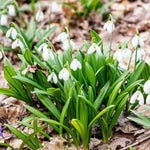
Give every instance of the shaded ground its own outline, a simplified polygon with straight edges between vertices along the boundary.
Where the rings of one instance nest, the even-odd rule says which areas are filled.
[[[112,48],[113,52],[117,49],[118,43],[128,39],[130,42],[136,33],[136,28],[138,28],[142,37],[144,38],[145,43],[144,50],[146,51],[146,55],[144,59],[150,64],[150,2],[145,0],[137,0],[133,1],[123,0],[121,1],[117,1],[110,6],[108,10],[112,12],[112,14],[115,19],[115,28],[113,36],[113,43]],[[109,144],[104,144],[101,140],[99,128],[95,126],[93,129],[91,142],[89,148],[92,150],[107,150],[111,145],[112,150],[119,149],[124,150],[129,149],[129,145],[131,145],[137,150],[150,150],[150,131],[146,128],[140,125],[131,122],[126,118],[122,114],[118,120],[118,123],[114,129],[111,138],[110,136]],[[26,127],[20,126],[16,121],[21,120],[29,114],[23,106],[24,103],[16,99],[5,96],[0,95],[0,123],[3,127],[3,133],[6,140],[12,145],[17,148],[21,141],[8,131],[5,125],[10,124],[22,131],[27,131],[32,132],[32,130]],[[90,29],[94,29],[100,36],[104,41],[104,47],[108,46],[110,39],[110,35],[105,31],[103,29],[104,22],[102,22],[102,15],[100,14],[92,13],[90,17],[85,20],[85,18],[77,18],[75,15],[70,21],[70,33],[71,37],[76,44],[76,50],[81,46],[84,40],[90,41]],[[61,44],[57,40],[57,35],[63,31],[64,27],[68,25],[69,18],[67,12],[71,10],[66,10],[66,12],[60,12],[53,14],[51,24],[50,26],[57,25],[56,32],[49,38],[55,46],[57,51],[61,52]],[[46,150],[63,150],[66,146],[66,142],[49,127],[47,125],[45,128],[46,133],[50,133],[52,137],[49,141],[45,141],[45,138],[39,134],[40,141],[44,144]],[[46,24],[45,28],[48,28],[49,16],[50,9],[49,8],[49,1],[42,1],[43,5],[42,9],[44,10],[45,17],[44,21]],[[20,63],[16,55],[12,52],[5,52],[13,64],[15,68],[19,68]],[[8,87],[6,80],[4,79],[3,70],[3,61],[1,61],[0,66],[0,87]],[[0,32],[0,43],[4,43],[5,46],[11,46],[11,42]],[[24,19],[28,25],[29,18],[32,12],[28,11],[22,14]],[[142,106],[136,108],[140,112],[149,117],[149,112],[145,110]],[[128,62],[125,61],[124,63],[120,64],[122,67],[126,67]],[[24,3],[19,4],[22,6],[27,5]],[[0,142],[4,142],[2,138],[0,138]],[[70,149],[75,149],[73,145]],[[132,70],[133,64],[132,62],[131,68]],[[129,47],[131,48],[131,43]],[[39,125],[41,124],[39,121]]]

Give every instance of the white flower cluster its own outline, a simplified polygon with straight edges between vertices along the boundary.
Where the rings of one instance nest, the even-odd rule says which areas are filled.
[[[132,96],[130,102],[131,104],[135,103],[136,100],[138,100],[140,105],[143,105],[144,103],[144,99],[143,95],[141,91],[137,90]],[[146,104],[150,104],[150,79],[148,79],[145,83],[143,87],[144,92],[147,94],[148,94],[146,98]]]
[[[138,61],[142,60],[143,56],[145,56],[145,51],[140,47],[144,47],[144,42],[142,38],[141,39],[140,35],[136,35],[132,40],[132,44],[134,48],[137,48],[137,57],[136,61]],[[133,54],[133,55],[135,59],[136,52],[135,50]]]
[[[21,43],[20,39],[17,38],[17,32],[15,28],[13,27],[11,27],[6,33],[6,37],[9,38],[10,37],[14,40],[15,40],[12,44],[12,49],[15,49],[16,47],[20,47],[21,49],[25,47],[24,46],[22,42]]]
[[[70,44],[74,50],[75,46],[75,43],[71,40],[69,40],[69,38],[67,34],[68,33],[62,32],[61,35],[60,33],[57,39],[57,40],[62,42],[63,44],[63,48],[64,50],[68,50],[70,48]]]
[[[11,16],[15,16],[16,14],[15,6],[13,5],[9,5],[8,7],[7,5],[8,13],[9,14],[2,14],[1,16],[0,23],[2,26],[6,26],[8,21],[8,15]]]
[[[101,51],[100,47],[95,43],[93,43],[88,50],[88,54],[91,54],[96,51],[97,53],[98,54],[102,54]]]
[[[118,61],[120,64],[123,60],[124,58],[125,60],[129,58],[130,58],[131,54],[131,53],[130,49],[126,48],[125,49],[121,50],[123,49],[119,49],[114,53],[113,58],[113,59]]]

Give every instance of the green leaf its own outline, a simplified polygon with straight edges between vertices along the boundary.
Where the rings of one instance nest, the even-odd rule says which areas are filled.
[[[95,43],[99,43],[101,40],[101,38],[99,36],[94,30],[90,30],[90,33],[93,40],[94,38]],[[96,0],[94,0],[94,1],[95,1]]]
[[[32,43],[35,36],[36,27],[36,23],[35,23],[34,19],[31,19],[27,29],[26,37],[27,36],[29,41]]]
[[[7,126],[9,129],[11,131],[20,139],[23,141],[27,138],[26,136],[14,127],[10,125],[7,125]],[[26,143],[31,149],[36,150],[34,145],[31,141],[27,141]]]
[[[0,143],[1,146],[9,147],[13,150],[15,150],[11,145],[4,143]]]
[[[23,51],[23,55],[28,64],[33,65],[34,63],[34,58],[32,52],[30,50],[26,49],[24,53]]]

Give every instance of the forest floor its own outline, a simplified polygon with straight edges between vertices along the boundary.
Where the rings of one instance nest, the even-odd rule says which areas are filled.
[[[131,39],[135,36],[137,27],[140,33],[143,38],[145,43],[144,49],[146,53],[145,60],[150,65],[150,0],[134,0],[130,1],[126,0],[118,0],[110,5],[108,9],[114,17],[115,23],[115,29],[113,35],[112,53],[117,50],[119,42],[122,42],[129,39],[129,48],[131,48]],[[61,44],[57,40],[57,36],[63,31],[64,27],[69,25],[71,38],[75,42],[77,51],[84,41],[84,40],[91,41],[90,34],[90,29],[95,30],[100,36],[103,40],[105,48],[109,44],[110,40],[110,34],[103,30],[103,26],[105,22],[102,21],[102,14],[97,14],[96,12],[92,12],[88,18],[78,17],[74,15],[73,11],[65,7],[63,12],[59,12],[52,15],[51,26],[57,25],[56,31],[49,37],[58,52],[61,52]],[[123,114],[118,118],[118,122],[113,131],[110,137],[108,144],[103,143],[101,139],[101,135],[100,130],[97,126],[93,127],[92,132],[92,138],[88,148],[91,150],[108,150],[110,146],[114,150],[118,149],[121,150],[128,150],[130,145],[136,150],[150,150],[150,130],[145,127],[135,123],[127,119]],[[26,103],[11,97],[0,95],[0,124],[3,128],[3,134],[7,142],[11,145],[17,149],[22,141],[19,139],[7,129],[6,124],[10,124],[21,131],[27,131],[31,133],[33,130],[26,127],[20,126],[17,121],[21,120],[27,116],[31,114],[22,106]],[[46,140],[43,136],[39,135],[39,139],[44,146],[43,150],[61,150],[65,149],[66,145],[65,140],[61,137],[50,127],[46,126],[45,128],[45,132],[51,135],[50,140]],[[48,5],[49,1],[40,0],[42,3],[42,8],[44,11],[45,17],[44,21],[45,25],[45,28],[48,28],[49,16],[50,9]],[[17,56],[14,52],[5,52],[6,56],[8,57],[15,68],[19,69],[20,62]],[[3,59],[0,63],[0,87],[8,87],[7,82],[4,77],[3,66]],[[11,41],[6,38],[0,30],[0,43],[2,43],[6,46],[11,46]],[[146,110],[143,106],[137,106],[136,109],[139,112],[150,118],[150,112]],[[31,12],[28,11],[21,14],[28,25],[31,16]],[[28,4],[25,2],[19,1],[20,8]],[[124,61],[121,65],[123,67],[127,67],[128,62]],[[68,150],[74,150],[75,148],[73,144]],[[70,20],[68,16],[68,12],[72,12],[71,15],[72,15]],[[0,142],[4,142],[4,139],[0,137]],[[132,62],[130,70],[134,67]],[[19,24],[18,20],[16,18],[15,21]],[[39,120],[39,125],[42,124]],[[82,145],[80,149],[83,149]],[[37,105],[36,107],[41,108]],[[2,150],[5,148],[0,148]]]

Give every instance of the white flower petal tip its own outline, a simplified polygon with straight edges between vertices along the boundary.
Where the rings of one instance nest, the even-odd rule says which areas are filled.
[[[144,98],[142,93],[140,92],[142,91],[136,91],[132,96],[130,102],[131,104],[135,103],[136,100],[138,100],[140,105],[143,105],[144,103]]]
[[[54,60],[54,56],[51,50],[49,49],[51,48],[45,48],[44,47],[42,56],[45,61],[48,61],[49,59]]]
[[[75,59],[71,62],[70,67],[71,69],[75,71],[79,68],[80,70],[81,68],[81,63],[76,59]]]
[[[8,39],[10,36],[15,40],[17,36],[17,32],[16,29],[15,29],[12,27],[7,31],[6,36]]]
[[[117,60],[120,64],[122,62],[123,58],[122,50],[120,49],[119,49],[114,53],[113,58],[115,60]]]
[[[144,45],[144,42],[142,38],[141,37],[136,35],[132,40],[132,44],[134,48],[135,46],[135,48],[139,45],[141,47],[145,46]]]
[[[150,94],[150,80],[147,80],[144,85],[143,88],[143,89],[146,94]]]
[[[137,57],[136,61],[141,61],[143,57],[144,55],[145,57],[145,51],[143,49],[139,48],[137,50]],[[133,54],[134,58],[135,59],[136,52],[135,50]]]
[[[47,80],[48,82],[52,80],[53,80],[53,81],[56,85],[58,81],[56,74],[53,72],[48,76]]]
[[[126,60],[130,58],[131,57],[131,53],[130,49],[126,48],[123,50],[122,49],[122,54],[124,59]]]
[[[38,53],[39,52],[43,50],[43,52],[46,48],[47,50],[48,44],[44,43],[40,45],[38,49]]]
[[[102,54],[101,51],[100,47],[95,43],[93,43],[88,50],[88,54],[91,54],[96,51],[98,54]]]
[[[68,37],[67,33],[63,32],[59,34],[57,38],[58,41],[65,42],[68,38]]]
[[[51,12],[53,13],[58,12],[62,12],[62,5],[57,4],[54,0],[51,5]]]
[[[16,14],[15,6],[14,5],[10,5],[6,8],[8,8],[8,14],[11,16],[15,16]]]
[[[3,26],[6,26],[7,25],[8,15],[4,14],[1,16],[0,24]]]
[[[108,33],[112,33],[115,27],[115,26],[112,21],[108,20],[110,21],[107,21],[104,25],[104,30],[107,30]]]
[[[62,80],[67,81],[69,78],[69,71],[65,68],[64,68],[60,71],[59,75],[59,79],[64,79]]]
[[[36,15],[36,21],[39,22],[44,20],[44,15],[42,11],[40,10],[42,9],[39,9]]]
[[[150,104],[150,94],[148,94],[146,100],[146,104]]]
[[[3,57],[3,55],[1,51],[0,52],[0,61]]]
[[[12,49],[15,49],[17,47],[24,48],[23,43],[19,40],[21,39],[16,39],[12,44]]]

